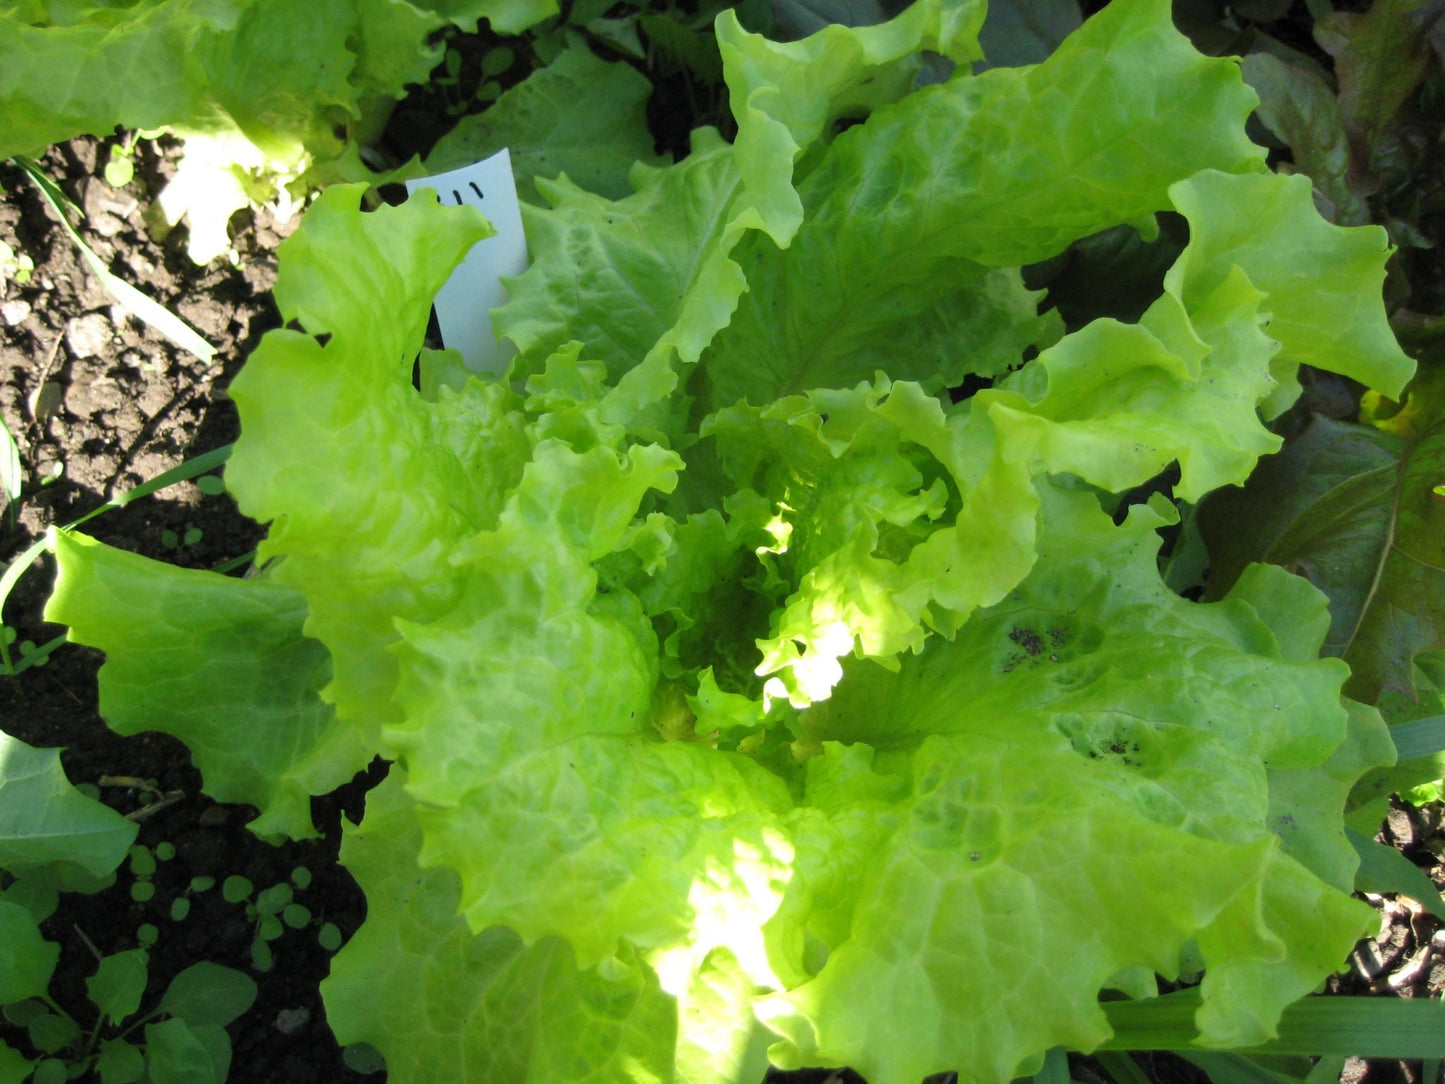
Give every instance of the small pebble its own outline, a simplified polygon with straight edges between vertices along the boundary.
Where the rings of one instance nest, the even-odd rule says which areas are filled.
[[[0,316],[8,326],[14,327],[21,323],[29,317],[33,311],[31,305],[23,299],[13,299],[0,304]]]
[[[275,1023],[276,1028],[282,1035],[291,1036],[303,1031],[310,1022],[311,1015],[310,1010],[303,1006],[295,1009],[283,1009],[278,1013]]]
[[[68,322],[65,331],[66,344],[73,356],[78,359],[100,355],[105,351],[109,344],[113,331],[113,326],[105,314],[98,312],[91,312]]]

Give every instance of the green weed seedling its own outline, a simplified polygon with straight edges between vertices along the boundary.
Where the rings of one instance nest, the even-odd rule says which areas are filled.
[[[108,159],[103,170],[105,181],[113,188],[122,189],[134,179],[135,165],[136,137],[134,133],[130,133],[121,142],[110,147]]]
[[[189,526],[182,534],[168,529],[162,532],[161,540],[164,547],[173,550],[193,546],[200,542],[203,536],[202,530],[193,526]]]
[[[64,642],[64,637],[55,639],[42,645],[38,645],[31,639],[19,640],[17,630],[8,626],[0,626],[0,640],[7,650],[4,654],[4,666],[0,668],[0,672],[15,674],[34,666],[44,665],[54,650]],[[12,646],[17,650],[13,662],[9,657],[9,650]]]
[[[117,1084],[146,1080],[154,1084],[198,1084],[225,1081],[232,1051],[224,1027],[248,1009],[257,995],[254,981],[239,971],[209,962],[199,962],[178,973],[154,1005],[141,1010],[150,971],[145,946],[101,956],[85,987],[92,1007],[77,1018],[50,995],[61,946],[45,939],[40,925],[56,911],[61,892],[98,892],[113,885],[117,867],[129,854],[133,898],[143,902],[153,897],[157,863],[174,857],[174,846],[165,842],[154,849],[133,845],[138,826],[69,783],[55,749],[36,749],[0,732],[0,1019],[0,1084],[53,1084],[82,1077]],[[154,927],[137,930],[140,945],[154,944]]]
[[[152,1008],[139,1012],[148,979],[148,956],[143,947],[102,956],[85,986],[94,1009],[83,1014],[89,1029],[51,997],[50,989],[61,947],[45,938],[40,925],[56,911],[61,892],[96,892],[109,887],[128,852],[137,880],[131,892],[138,900],[151,886],[157,854],[133,845],[137,826],[69,783],[55,749],[36,749],[0,732],[0,1018],[0,1084],[52,1084],[94,1073],[105,1084],[225,1081],[231,1050],[224,1028],[255,1001],[256,983],[240,972],[205,961],[178,973]],[[156,848],[165,858],[175,851]]]
[[[256,983],[239,971],[209,962],[199,962],[179,973],[151,1009],[138,1013],[148,979],[148,953],[140,947],[103,957],[85,987],[95,1010],[95,1023],[87,1034],[76,1020],[47,997],[34,997],[4,1006],[4,1017],[13,1026],[25,1028],[31,1045],[45,1056],[33,1065],[32,1084],[57,1084],[93,1071],[104,1084],[128,1084],[145,1079],[157,1084],[222,1084],[228,1075],[232,1052],[225,1026],[249,1009],[257,994]],[[23,1081],[32,1065],[17,1072],[0,1063],[0,1082]]]
[[[32,258],[26,254],[17,252],[6,242],[0,240],[0,284],[10,280],[22,285],[29,281],[34,271],[34,263]]]
[[[329,952],[338,950],[343,939],[339,927],[314,916],[310,908],[296,899],[296,893],[305,891],[311,884],[311,873],[305,866],[299,866],[292,870],[289,879],[275,884],[257,893],[250,879],[237,875],[227,877],[221,884],[222,897],[228,902],[244,906],[247,919],[253,923],[254,934],[250,952],[253,969],[263,973],[271,971],[275,963],[272,944],[282,937],[288,929],[299,930],[314,926],[318,943]]]

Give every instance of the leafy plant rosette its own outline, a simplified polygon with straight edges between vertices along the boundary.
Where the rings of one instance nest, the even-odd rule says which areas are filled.
[[[1047,1048],[1093,1049],[1110,1036],[1100,991],[1152,996],[1157,980],[1202,977],[1195,1043],[1218,1050],[1263,1044],[1287,1005],[1318,987],[1377,920],[1350,892],[1357,859],[1341,828],[1351,784],[1395,755],[1380,715],[1341,696],[1347,665],[1318,655],[1330,618],[1319,591],[1275,566],[1248,566],[1225,598],[1205,605],[1173,594],[1158,573],[1159,530],[1177,517],[1169,499],[1119,500],[1175,463],[1179,501],[1238,483],[1281,442],[1260,421],[1291,403],[1305,362],[1397,396],[1413,369],[1390,335],[1378,297],[1388,245],[1382,230],[1322,221],[1305,178],[1270,175],[1243,125],[1255,102],[1234,61],[1202,57],[1173,29],[1164,0],[1116,0],[1037,66],[969,73],[984,9],[976,0],[923,0],[891,23],[772,45],[722,15],[716,29],[739,134],[732,145],[700,129],[691,156],[668,168],[636,167],[623,200],[539,178],[550,208],[527,210],[532,263],[493,322],[519,349],[506,379],[467,375],[452,356],[421,348],[432,296],[487,226],[477,213],[424,200],[363,214],[357,187],[328,189],[282,251],[276,297],[292,329],[270,332],[231,388],[244,426],[225,478],[244,512],[272,526],[252,579],[166,567],[62,531],[51,617],[106,653],[101,709],[117,730],[165,729],[186,739],[214,797],[257,805],[259,834],[310,835],[309,803],[381,754],[396,762],[341,851],[368,898],[368,916],[322,988],[337,1038],[377,1046],[393,1080],[758,1080],[764,1065],[849,1064],[876,1084],[910,1084],[938,1070],[989,1083],[1036,1071]],[[1150,236],[1158,211],[1183,215],[1190,239],[1137,322],[1097,319],[1065,335],[1017,270],[1122,222]],[[922,48],[959,63],[947,83],[913,89]]]

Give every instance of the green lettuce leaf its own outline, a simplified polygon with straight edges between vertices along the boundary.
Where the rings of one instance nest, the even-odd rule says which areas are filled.
[[[1237,123],[1254,104],[1231,61],[1204,61],[1171,26],[1160,5],[1137,4],[1107,9],[1040,66],[995,70],[924,89],[840,136],[800,187],[807,217],[784,253],[759,236],[749,240],[740,259],[749,267],[749,292],[704,362],[712,404],[722,408],[745,396],[757,403],[811,387],[849,386],[883,366],[893,376],[961,383],[965,374],[995,375],[1019,361],[1025,347],[1044,345],[1056,334],[1051,323],[1016,321],[1028,295],[1004,273],[985,271],[1046,259],[1080,238],[1119,222],[1140,220],[1169,206],[1168,185],[1203,168],[1256,169],[1262,152],[1242,138]],[[1188,102],[1186,118],[1156,108],[1157,101]],[[1012,336],[989,335],[988,325],[1010,318]],[[972,341],[984,348],[963,353],[958,344]],[[1091,72],[1088,82],[1075,86],[1079,69]],[[1181,131],[1210,134],[1204,138],[1179,139]],[[1144,150],[1169,143],[1169,154]],[[1066,92],[1070,108],[1057,106]]]
[[[1310,183],[1306,177],[1278,175],[1245,178],[1207,172],[1171,189],[1171,201],[1193,226],[1209,222],[1208,232],[1194,238],[1165,281],[1187,306],[1211,292],[1237,267],[1267,296],[1268,334],[1281,346],[1271,365],[1277,387],[1264,407],[1269,416],[1280,412],[1298,397],[1297,366],[1307,364],[1345,375],[1392,398],[1398,398],[1414,372],[1414,362],[1404,354],[1390,329],[1379,296],[1391,247],[1383,227],[1338,227],[1322,218],[1313,205]]]
[[[520,350],[512,371],[520,376],[540,371],[549,356],[570,341],[587,343],[589,357],[604,361],[614,381],[656,350],[665,360],[670,346],[686,361],[695,361],[719,328],[726,324],[747,281],[729,254],[749,221],[732,149],[711,128],[694,131],[692,153],[678,165],[662,170],[637,169],[632,179],[638,191],[615,203],[564,181],[537,183],[554,208],[550,212],[523,207],[524,224],[534,263],[526,273],[508,282],[509,301],[492,312],[497,334],[511,339]]]
[[[519,197],[529,203],[541,203],[534,178],[552,179],[563,173],[583,189],[616,200],[629,194],[628,175],[635,162],[660,165],[646,124],[646,107],[652,88],[646,78],[626,63],[601,61],[584,44],[575,43],[554,60],[505,93],[484,112],[464,117],[438,142],[426,160],[427,171],[434,174],[464,167],[508,148]]]
[[[511,0],[509,4],[474,0],[413,4],[398,0],[323,0],[302,6],[281,0],[242,0],[226,4],[179,4],[153,0],[118,5],[95,1],[89,4],[51,3],[10,4],[0,17],[0,96],[7,122],[0,138],[0,157],[32,152],[80,134],[109,135],[117,124],[144,130],[170,126],[183,135],[238,132],[271,159],[293,162],[301,150],[320,155],[338,151],[333,125],[363,120],[363,106],[373,99],[399,98],[406,84],[424,80],[440,54],[426,39],[447,20],[464,26],[485,15],[505,32],[520,32],[519,20],[539,21],[557,10],[545,0]]]
[[[360,186],[337,186],[325,192],[308,214],[306,230],[285,241],[275,293],[283,316],[332,339],[324,346],[308,335],[289,331],[266,338],[230,388],[245,431],[226,467],[226,484],[245,513],[274,526],[259,551],[260,561],[285,556],[272,573],[273,582],[302,591],[308,604],[305,633],[327,644],[335,672],[323,694],[343,719],[362,721],[372,744],[395,685],[396,664],[386,648],[397,639],[393,620],[441,612],[455,595],[447,548],[497,516],[500,491],[469,480],[490,477],[499,488],[519,466],[517,424],[506,416],[508,397],[501,388],[471,384],[459,393],[442,390],[436,403],[422,401],[411,385],[412,365],[421,345],[432,298],[455,264],[491,229],[471,208],[448,208],[452,228],[440,243],[422,227],[436,199],[415,198],[391,214],[362,215]],[[370,481],[362,487],[335,484],[337,476]],[[338,546],[337,524],[349,524],[347,544]]]
[[[108,876],[119,865],[137,834],[137,826],[103,804],[73,788],[60,764],[60,749],[32,747],[0,731],[0,869],[15,877],[39,874],[62,889],[94,887],[89,883]],[[17,997],[0,999],[0,1005],[32,995],[23,992]]]
[[[431,295],[486,228],[475,215],[421,200],[363,215],[354,188],[328,191],[283,252],[277,299],[296,328],[270,333],[233,386],[244,429],[226,477],[244,511],[269,523],[265,589],[307,608],[285,608],[289,652],[312,636],[329,653],[333,677],[321,692],[346,740],[395,760],[397,774],[345,847],[375,906],[326,993],[337,1034],[385,1049],[397,1080],[498,1072],[529,1079],[756,1080],[767,1041],[778,1064],[850,1064],[878,1084],[907,1084],[948,1069],[985,1084],[1033,1073],[1052,1046],[1090,1050],[1109,1036],[1100,991],[1149,995],[1156,975],[1205,974],[1197,1025],[1207,1047],[1253,1046],[1269,1038],[1282,1009],[1333,971],[1374,916],[1349,895],[1355,859],[1338,835],[1346,792],[1393,751],[1378,714],[1341,700],[1346,664],[1317,657],[1331,620],[1320,593],[1280,569],[1245,568],[1224,599],[1196,604],[1171,593],[1158,573],[1159,533],[1175,516],[1164,497],[1131,509],[1118,497],[1177,463],[1182,499],[1241,481],[1277,441],[1259,418],[1288,400],[1299,363],[1330,367],[1394,393],[1411,366],[1389,339],[1376,293],[1388,249],[1378,231],[1331,227],[1311,208],[1307,181],[1270,177],[1242,128],[1253,101],[1233,61],[1202,58],[1175,32],[1164,0],[1117,0],[1035,68],[991,70],[902,95],[912,43],[946,39],[969,51],[972,6],[924,5],[900,23],[774,48],[728,30],[742,129],[783,150],[760,157],[706,129],[680,164],[631,170],[634,194],[614,201],[564,181],[536,183],[552,208],[527,211],[533,267],[515,280],[496,324],[520,349],[506,377],[472,376],[422,346]],[[1099,319],[1061,337],[1018,270],[1100,230],[1148,223],[1166,209],[1187,219],[1190,241],[1134,320]],[[830,124],[860,100],[871,115],[833,139]],[[772,84],[808,88],[805,100],[769,96]]]
[[[659,989],[655,975],[632,957],[610,977],[578,969],[569,945],[554,937],[526,945],[513,931],[497,926],[475,934],[457,913],[460,893],[456,875],[447,869],[419,870],[416,863],[421,841],[415,806],[406,796],[400,770],[368,795],[365,820],[343,842],[342,860],[367,896],[367,922],[336,956],[321,989],[339,1043],[369,1042],[384,1054],[389,1080],[619,1081],[644,1068],[652,1080],[670,1079],[677,1040],[677,1011],[673,1000]]]
[[[901,16],[876,26],[857,28],[832,24],[798,42],[777,43],[744,31],[734,11],[724,9],[716,23],[717,40],[738,132],[735,142],[741,175],[769,235],[778,246],[786,248],[803,219],[803,206],[792,185],[794,171],[808,172],[807,158],[822,147],[833,123],[842,118],[856,119],[909,93],[922,66],[921,51],[927,49],[964,65],[983,56],[977,44],[986,6],[976,0],[925,0],[909,6]]]
[[[358,144],[375,140],[408,84],[424,82],[442,52],[429,38],[447,22],[474,27],[485,16],[502,32],[515,33],[557,12],[554,0],[475,0],[414,4],[404,0],[324,0],[300,5],[286,0],[243,0],[219,5],[146,0],[129,4],[47,2],[7,5],[0,15],[0,157],[40,153],[45,146],[84,134],[110,136],[118,125],[143,131],[168,128],[188,142],[180,167],[160,198],[169,223],[189,219],[191,258],[205,263],[228,248],[227,219],[246,204],[276,198],[285,184],[308,185],[337,174],[351,180],[374,177],[357,154]]]
[[[313,838],[310,796],[328,793],[365,768],[375,753],[351,731],[335,724],[332,711],[317,695],[330,677],[330,657],[322,645],[301,635],[307,604],[298,592],[262,579],[238,579],[170,566],[107,546],[78,533],[56,532],[51,541],[58,568],[57,584],[46,610],[48,618],[69,625],[69,638],[107,652],[100,679],[100,710],[112,730],[128,735],[160,730],[186,741],[207,792],[218,801],[252,804],[261,812],[248,827],[262,837]]]
[[[876,782],[861,788],[859,816],[889,787],[905,796],[890,803],[892,824],[870,825],[843,854],[842,868],[811,874],[802,862],[788,893],[853,882],[852,915],[808,929],[824,962],[811,980],[765,1003],[759,1011],[787,1039],[773,1054],[781,1065],[849,1064],[874,1081],[906,1081],[956,1066],[972,1080],[1003,1080],[1033,1071],[1044,1048],[1057,1044],[1087,1051],[1109,1034],[1094,995],[1128,967],[1178,975],[1182,953],[1196,943],[1207,963],[1200,1041],[1224,1047],[1267,1039],[1283,1006],[1321,981],[1374,920],[1372,914],[1282,849],[1270,826],[1272,771],[1320,774],[1353,723],[1338,701],[1344,666],[1311,657],[1325,626],[1323,597],[1278,570],[1262,569],[1226,601],[1206,607],[1168,593],[1155,568],[1160,517],[1139,508],[1116,530],[1087,494],[1048,493],[1036,570],[1005,602],[977,614],[951,643],[937,640],[893,675],[869,662],[854,662],[833,696],[798,720],[826,743],[823,765],[849,747],[873,746]],[[1353,725],[1372,752],[1347,758],[1355,771],[1387,749],[1378,714],[1356,708]],[[1330,799],[1337,824],[1344,792],[1335,782]],[[1338,881],[1338,855],[1325,864]]]

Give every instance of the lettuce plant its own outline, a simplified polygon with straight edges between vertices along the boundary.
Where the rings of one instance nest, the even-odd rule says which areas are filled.
[[[1037,1070],[1047,1048],[1093,1049],[1111,1035],[1100,992],[1152,997],[1158,979],[1201,979],[1194,1042],[1222,1050],[1266,1042],[1287,1005],[1318,987],[1376,920],[1350,893],[1357,861],[1340,819],[1352,784],[1395,754],[1378,712],[1342,697],[1347,665],[1318,656],[1330,619],[1319,591],[1275,566],[1249,565],[1218,602],[1186,601],[1160,579],[1160,532],[1178,517],[1168,496],[1127,497],[1173,466],[1177,501],[1239,483],[1281,442],[1262,422],[1291,403],[1306,362],[1397,395],[1413,369],[1388,332],[1378,294],[1389,245],[1378,228],[1339,228],[1318,217],[1305,178],[1270,175],[1243,125],[1255,102],[1234,61],[1202,57],[1174,30],[1165,0],[1115,0],[1037,66],[970,72],[984,9],[976,0],[921,0],[891,23],[772,45],[721,15],[716,29],[738,131],[733,144],[701,129],[683,162],[632,170],[632,194],[616,201],[545,178],[527,224],[534,262],[493,322],[519,349],[505,379],[478,377],[422,345],[431,297],[487,226],[475,212],[422,200],[366,214],[357,187],[328,189],[282,252],[276,295],[290,328],[269,333],[231,388],[244,427],[225,477],[242,510],[271,526],[256,576],[242,580],[155,564],[67,531],[52,538],[61,571],[48,615],[106,652],[101,709],[116,730],[165,729],[186,739],[214,797],[257,805],[259,834],[310,834],[309,803],[381,754],[395,763],[341,852],[368,897],[368,916],[322,988],[337,1038],[379,1048],[393,1080],[758,1081],[764,1065],[850,1064],[876,1084],[910,1084],[937,1070],[992,1084]],[[1018,270],[1121,223],[1151,238],[1160,211],[1183,216],[1190,239],[1134,322],[1099,318],[1067,333]],[[957,62],[948,82],[915,89],[921,49]]]
[[[226,220],[249,202],[264,202],[309,169],[316,180],[365,176],[358,149],[376,138],[407,83],[424,82],[441,55],[428,38],[446,24],[474,28],[483,16],[502,33],[516,33],[556,12],[552,0],[331,0],[302,4],[281,0],[239,0],[222,4],[144,0],[125,3],[6,0],[0,3],[0,157],[37,153],[47,145],[83,134],[110,135],[118,124],[141,130],[169,129],[187,141],[183,164],[160,198],[161,205],[172,224],[189,215],[191,256],[203,263],[227,249]]]

